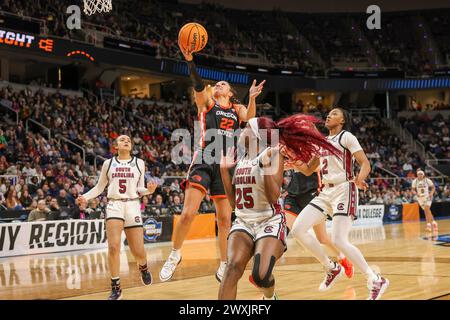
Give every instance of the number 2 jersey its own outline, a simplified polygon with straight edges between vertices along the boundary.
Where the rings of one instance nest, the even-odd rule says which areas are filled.
[[[428,178],[425,178],[421,180],[417,178],[413,180],[412,184],[412,188],[416,190],[417,192],[417,197],[420,198],[428,198],[430,193],[429,192],[429,188],[434,186],[433,182]]]
[[[354,159],[352,155],[356,152],[362,150],[362,148],[354,135],[347,131],[343,130],[336,135],[327,137],[327,141],[333,145],[336,148],[342,152],[343,158],[341,159],[331,153],[327,150],[322,149],[320,159],[320,166],[323,184],[337,184],[354,179]]]
[[[235,170],[233,178],[233,183],[235,186],[235,212],[236,216],[246,223],[251,224],[258,224],[278,214],[281,214],[281,206],[277,203],[270,203],[266,196],[264,182],[264,170],[260,163],[263,155],[269,149],[266,149],[253,159],[249,159],[245,157],[238,161]]]
[[[83,195],[87,201],[100,195],[108,184],[108,190],[107,195],[108,199],[135,199],[147,194],[149,193],[145,187],[145,164],[143,160],[133,156],[130,160],[120,160],[116,157],[112,158],[104,161],[99,179],[97,183],[90,191]]]

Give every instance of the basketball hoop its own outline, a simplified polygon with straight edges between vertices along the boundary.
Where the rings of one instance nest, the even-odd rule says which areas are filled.
[[[84,13],[87,15],[91,15],[97,12],[100,13],[105,12],[110,12],[112,9],[112,0],[83,0],[84,4]]]

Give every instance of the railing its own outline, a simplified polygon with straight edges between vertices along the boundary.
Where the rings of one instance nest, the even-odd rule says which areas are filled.
[[[399,176],[391,171],[382,167],[378,165],[375,165],[375,167],[389,174],[390,175],[395,177],[398,178]]]
[[[350,109],[350,112],[352,116],[373,115],[371,116],[380,116],[380,110],[376,108],[357,108],[355,109]]]
[[[104,157],[99,155],[95,155],[94,158],[94,169],[96,173],[97,171],[97,159],[100,159],[104,161],[108,160]]]
[[[84,165],[86,162],[86,153],[85,149],[81,146],[68,139],[64,137],[60,134],[57,134],[56,137],[59,141],[60,142],[61,140],[65,141],[65,142],[70,144],[81,150],[82,154],[83,162]]]
[[[3,103],[4,98],[1,102],[0,100],[0,106],[7,109],[15,114],[16,120],[16,124],[20,123],[19,122],[19,112],[10,107],[3,104]]]
[[[433,159],[429,159],[425,160],[426,165],[432,169],[435,172],[441,175],[442,176],[447,176],[444,174],[439,170],[434,167],[434,165],[438,164],[440,162],[450,162],[450,159],[439,159],[435,158]]]
[[[89,96],[90,96],[94,97],[95,103],[98,104],[98,99],[97,95],[96,95],[89,90],[85,89],[82,88],[81,91],[85,93]]]
[[[415,179],[416,178],[401,177],[397,177],[393,178],[389,177],[378,177],[376,178],[369,178],[368,180],[372,183],[376,180],[386,180],[391,181],[394,183],[392,184],[397,184],[399,180],[404,180],[411,181]],[[442,176],[429,176],[431,177],[426,177],[432,180],[435,180],[440,182],[440,185],[445,185],[445,181],[446,177]]]
[[[48,135],[48,139],[51,139],[51,130],[47,127],[40,123],[32,119],[27,119],[25,127],[26,133],[30,132],[29,131],[29,122],[31,122],[38,126],[46,131]]]
[[[425,147],[419,142],[415,140],[411,133],[410,133],[399,124],[398,121],[391,119],[385,119],[384,121],[397,133],[401,140],[402,140],[408,144],[413,148],[413,151],[420,153],[421,157],[426,160],[427,156],[425,151]]]

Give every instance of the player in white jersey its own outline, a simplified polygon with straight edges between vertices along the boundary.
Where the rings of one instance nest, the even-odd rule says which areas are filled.
[[[366,190],[368,186],[365,181],[371,170],[370,164],[356,137],[343,128],[350,128],[351,124],[350,115],[344,110],[340,108],[335,108],[328,114],[325,125],[329,131],[327,140],[344,154],[342,159],[330,153],[326,150],[322,151],[320,157],[320,165],[323,187],[319,195],[312,200],[306,208],[300,213],[293,226],[292,233],[297,240],[319,260],[326,270],[326,277],[319,287],[320,291],[328,290],[343,273],[343,268],[331,260],[320,245],[319,241],[308,233],[309,229],[325,221],[327,217],[332,218],[332,241],[335,246],[348,257],[361,272],[366,275],[370,300],[379,299],[389,285],[389,281],[374,272],[369,266],[358,248],[351,244],[348,238],[352,223],[356,216],[356,211],[358,203],[358,189]],[[304,164],[306,172],[312,173],[318,165],[317,160],[313,159],[310,163]],[[355,158],[361,168],[359,174],[355,176],[353,166]]]
[[[229,151],[222,159],[220,168],[225,191],[230,202],[235,208],[236,218],[232,225],[228,239],[227,263],[219,292],[219,299],[236,299],[237,284],[242,275],[249,260],[254,257],[253,269],[251,274],[252,282],[263,292],[263,299],[272,300],[278,299],[274,291],[275,281],[272,271],[276,261],[281,257],[286,248],[285,238],[287,233],[285,216],[278,201],[280,196],[283,179],[284,163],[284,157],[279,149],[288,146],[294,146],[292,151],[302,153],[302,148],[309,152],[314,144],[316,150],[320,150],[320,146],[327,144],[324,138],[317,132],[312,132],[308,116],[286,118],[284,122],[276,123],[267,118],[251,118],[239,139],[238,145],[245,150],[245,155],[236,163],[234,159],[234,150]],[[272,129],[279,130],[280,134],[280,144],[275,147],[266,147],[272,145],[271,136],[277,132]],[[267,137],[267,146],[262,142],[259,128],[269,130]],[[228,170],[235,167],[233,180]],[[303,131],[301,138],[295,128]],[[318,140],[313,142],[307,140],[312,137]],[[287,128],[295,130],[290,132]]]
[[[108,260],[111,277],[111,294],[108,300],[121,300],[122,292],[120,284],[120,257],[121,235],[124,229],[129,247],[137,261],[143,285],[148,285],[152,284],[152,277],[147,266],[147,260],[143,238],[143,228],[140,207],[140,197],[154,192],[158,184],[150,181],[145,189],[145,165],[144,161],[131,155],[132,143],[130,137],[121,134],[115,141],[115,147],[118,153],[116,157],[106,160],[103,164],[98,182],[90,191],[77,198],[77,203],[81,206],[85,206],[88,201],[100,195],[108,185],[107,197],[109,201],[106,210],[106,231],[108,242]]]
[[[413,180],[412,185],[412,189],[413,193],[417,195],[417,200],[422,209],[424,210],[427,224],[427,231],[438,233],[438,226],[434,218],[430,208],[432,203],[433,196],[435,191],[435,187],[433,183],[430,179],[425,177],[424,171],[419,169],[417,172],[417,178]]]

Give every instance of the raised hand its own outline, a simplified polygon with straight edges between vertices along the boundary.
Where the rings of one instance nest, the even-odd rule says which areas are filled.
[[[263,80],[258,86],[256,80],[257,79],[254,79],[252,85],[249,90],[249,97],[252,98],[256,98],[262,92],[264,84],[265,84],[266,80]]]
[[[193,57],[192,52],[188,51],[186,51],[180,46],[179,45],[180,50],[184,57],[186,61],[192,61],[193,59]]]

